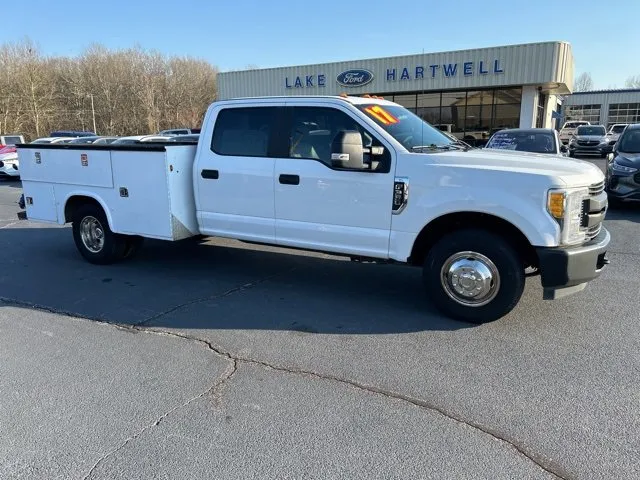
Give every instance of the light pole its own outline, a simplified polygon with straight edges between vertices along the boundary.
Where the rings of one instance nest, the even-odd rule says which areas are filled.
[[[95,113],[94,102],[94,96],[93,94],[89,94],[89,96],[91,100],[92,118],[93,124],[93,131],[96,135],[97,134],[96,123]]]

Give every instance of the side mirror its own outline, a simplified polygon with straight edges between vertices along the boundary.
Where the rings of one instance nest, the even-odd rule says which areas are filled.
[[[565,145],[563,143],[560,147],[560,152],[563,153],[567,153],[568,151],[568,147]]]
[[[607,161],[609,162],[613,161],[614,157],[615,157],[614,153],[611,153],[607,154]]]
[[[363,143],[361,134],[357,131],[340,131],[335,137],[332,143],[331,154],[331,163],[332,167],[351,169],[361,170],[365,168]]]

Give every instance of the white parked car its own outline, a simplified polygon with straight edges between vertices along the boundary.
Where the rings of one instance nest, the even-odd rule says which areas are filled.
[[[76,137],[43,137],[37,139],[30,143],[37,144],[66,144],[71,142]]]
[[[446,315],[479,324],[502,317],[514,308],[524,292],[526,271],[540,275],[544,299],[554,299],[579,292],[605,268],[610,235],[602,224],[608,207],[602,170],[590,163],[561,157],[485,149],[471,149],[457,143],[399,104],[377,98],[355,97],[290,96],[240,99],[215,102],[208,109],[197,146],[170,142],[144,149],[135,144],[89,151],[80,145],[27,145],[19,148],[27,219],[62,224],[71,223],[75,246],[88,263],[109,264],[132,256],[145,237],[172,241],[203,235],[323,252],[423,269],[424,294]]]
[[[0,177],[20,177],[19,168],[18,155],[15,146],[7,146],[0,148]]]
[[[174,137],[174,135],[138,135],[134,136],[119,137],[110,144],[112,145],[136,144],[142,142],[165,142]]]
[[[568,144],[573,136],[574,136],[578,127],[586,125],[591,125],[589,121],[567,121],[559,131],[559,135],[560,139],[563,144]]]

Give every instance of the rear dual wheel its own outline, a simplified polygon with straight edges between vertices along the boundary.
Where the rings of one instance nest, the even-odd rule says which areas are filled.
[[[100,206],[93,204],[86,204],[81,206],[75,211],[72,222],[72,228],[75,245],[82,256],[90,263],[104,265],[114,263],[123,259],[132,257],[141,247],[143,241],[142,237],[117,234],[111,231],[105,213]]]

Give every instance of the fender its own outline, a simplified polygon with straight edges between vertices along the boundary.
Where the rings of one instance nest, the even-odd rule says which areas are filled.
[[[518,195],[514,192],[503,190],[496,196],[496,191],[485,187],[464,188],[464,193],[458,188],[450,195],[441,187],[432,190],[414,191],[409,196],[408,207],[402,214],[393,216],[390,243],[390,257],[402,261],[409,257],[419,233],[428,225],[435,220],[446,215],[458,213],[476,213],[490,215],[501,219],[511,224],[521,232],[532,246],[551,247],[557,246],[560,238],[560,226],[546,211],[546,201],[541,195],[536,200],[530,196]]]
[[[68,201],[75,196],[81,196],[91,198],[99,203],[105,213],[110,229],[115,232],[111,212],[102,198],[94,193],[84,190],[74,190],[66,194],[63,202],[58,203],[58,224],[63,225],[66,223],[65,218],[65,211]]]

